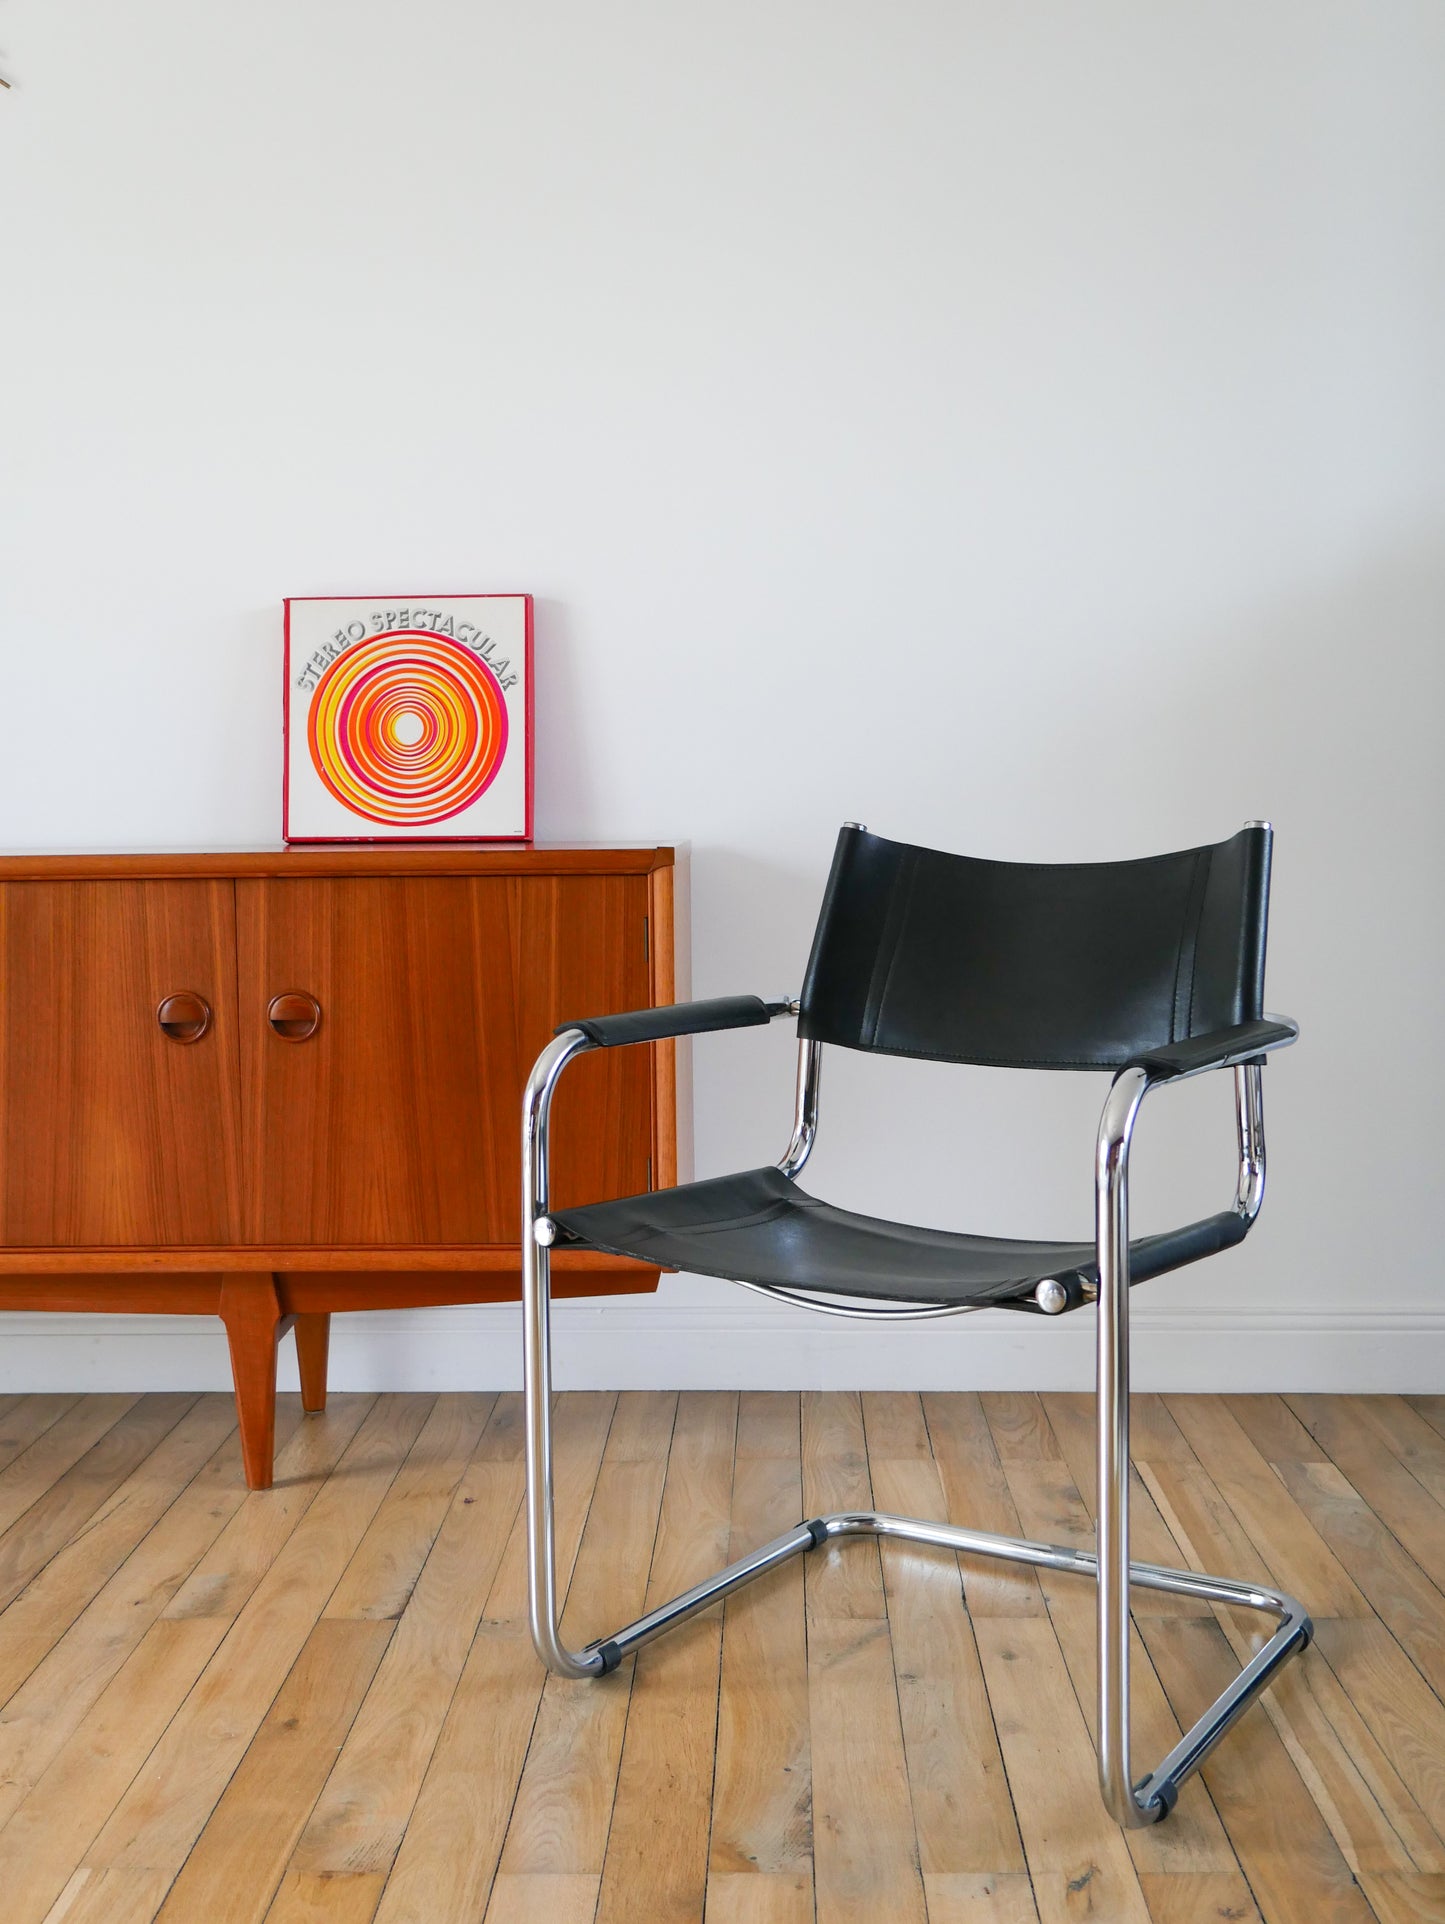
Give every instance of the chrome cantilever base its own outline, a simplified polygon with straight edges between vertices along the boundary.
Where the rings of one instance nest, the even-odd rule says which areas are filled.
[[[572,1653],[558,1642],[554,1625],[533,1621],[534,1641],[543,1660],[558,1673],[577,1678],[602,1676],[646,1644],[793,1557],[832,1540],[867,1535],[900,1539],[969,1555],[1005,1560],[1098,1579],[1094,1553],[886,1513],[860,1510],[807,1520],[607,1638]],[[1309,1642],[1313,1627],[1301,1604],[1281,1592],[1213,1576],[1135,1562],[1130,1567],[1130,1581],[1140,1587],[1196,1597],[1214,1603],[1263,1611],[1279,1619],[1279,1627],[1230,1686],[1186,1733],[1155,1770],[1133,1787],[1137,1825],[1160,1821],[1174,1808],[1179,1788],[1286,1661]]]
[[[534,1070],[524,1103],[522,1264],[530,1628],[538,1654],[551,1670],[571,1678],[601,1677],[642,1646],[789,1559],[834,1539],[871,1535],[903,1539],[962,1554],[1006,1560],[1093,1578],[1098,1598],[1098,1753],[1100,1790],[1107,1812],[1124,1827],[1144,1827],[1168,1817],[1182,1784],[1287,1660],[1311,1640],[1311,1620],[1295,1599],[1265,1586],[1134,1562],[1129,1555],[1128,1153],[1137,1111],[1151,1083],[1142,1069],[1126,1068],[1113,1083],[1099,1128],[1096,1168],[1099,1286],[1097,1317],[1098,1496],[1096,1553],[871,1511],[841,1513],[806,1521],[610,1636],[573,1652],[560,1639],[554,1539],[547,1136],[551,1097],[562,1068],[587,1042],[578,1031],[567,1031],[545,1049]],[[1153,1772],[1135,1782],[1130,1768],[1129,1587],[1133,1585],[1264,1612],[1278,1619],[1279,1628]],[[1247,1064],[1236,1070],[1241,1165],[1237,1207],[1251,1220],[1263,1194],[1264,1156],[1259,1067]],[[800,1117],[807,1080],[800,1076]]]

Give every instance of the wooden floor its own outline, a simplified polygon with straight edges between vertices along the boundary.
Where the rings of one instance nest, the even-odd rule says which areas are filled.
[[[0,1397],[0,1917],[12,1924],[583,1924],[864,1924],[1015,1924],[1083,1919],[1165,1924],[1445,1921],[1445,1397],[1136,1398],[1136,1554],[1280,1582],[1313,1608],[1318,1640],[1229,1736],[1163,1827],[1125,1836],[1104,1818],[1093,1783],[1090,1586],[863,1539],[800,1559],[595,1684],[545,1680],[526,1635],[519,1408],[513,1396],[337,1396],[323,1418],[282,1400],[277,1488],[247,1496],[227,1397]],[[806,1514],[868,1504],[1079,1544],[1090,1540],[1090,1403],[1076,1395],[632,1394],[559,1399],[559,1539],[573,1640],[600,1634]],[[1153,1765],[1260,1635],[1262,1622],[1143,1592],[1133,1662],[1139,1767]]]

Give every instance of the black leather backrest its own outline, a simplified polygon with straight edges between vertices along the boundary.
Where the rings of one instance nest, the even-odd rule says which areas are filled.
[[[841,830],[800,1001],[799,1036],[861,1049],[951,1061],[1061,1069],[1118,1067],[1138,1052],[1261,1016],[1272,831],[1261,824],[1213,846],[1121,863],[1044,866],[978,860],[896,843],[851,827]]]

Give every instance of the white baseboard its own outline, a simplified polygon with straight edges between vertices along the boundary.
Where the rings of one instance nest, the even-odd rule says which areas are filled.
[[[988,1311],[953,1323],[901,1326],[882,1337],[868,1330],[784,1309],[689,1306],[657,1299],[630,1298],[615,1302],[563,1302],[553,1311],[557,1382],[563,1388],[771,1388],[1084,1389],[1092,1384],[1094,1319],[1087,1311],[1057,1320]],[[1445,1311],[1412,1306],[1351,1311],[1154,1310],[1138,1306],[1132,1318],[1133,1379],[1138,1389],[1205,1391],[1437,1392],[1445,1388]],[[220,1324],[208,1317],[0,1313],[0,1392],[209,1389],[229,1387],[228,1353]],[[493,1389],[519,1386],[519,1312],[514,1305],[340,1314],[333,1319],[330,1380],[336,1390]],[[288,1341],[281,1352],[280,1385],[296,1388],[294,1349]]]

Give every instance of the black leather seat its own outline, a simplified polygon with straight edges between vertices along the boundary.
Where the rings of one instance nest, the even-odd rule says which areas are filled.
[[[1039,1312],[1032,1294],[1041,1281],[1053,1277],[1066,1289],[1071,1308],[1097,1293],[1098,1268],[1095,1245],[1025,1241],[946,1232],[859,1215],[811,1196],[774,1166],[666,1190],[552,1213],[559,1247],[584,1247],[687,1272],[796,1290],[904,1301],[1010,1307]],[[1130,1281],[1138,1283],[1240,1242],[1248,1225],[1235,1211],[1130,1243]]]
[[[1134,861],[1065,865],[1001,863],[892,842],[849,824],[840,833],[797,1012],[799,1042],[951,1062],[1072,1071],[1143,1067],[1156,1082],[1194,1071],[1293,1039],[1294,1025],[1265,1019],[1261,1012],[1270,857],[1270,831],[1255,824],[1219,844]],[[552,1212],[557,1242],[762,1287],[921,1304],[1039,1309],[1032,1292],[1049,1277],[1062,1284],[1051,1310],[1075,1309],[1098,1292],[1095,1245],[1011,1240],[953,1233],[862,1216],[810,1196],[796,1185],[796,1167],[757,1169],[664,1191]],[[750,996],[566,1024],[600,1048],[765,1022],[786,1010]],[[1130,1244],[1130,1283],[1146,1280],[1242,1242],[1253,1217],[1237,1208]]]

